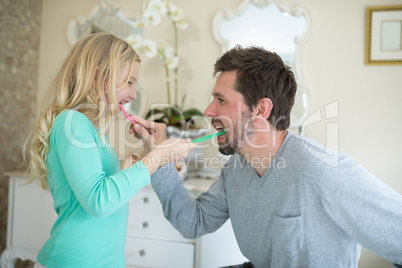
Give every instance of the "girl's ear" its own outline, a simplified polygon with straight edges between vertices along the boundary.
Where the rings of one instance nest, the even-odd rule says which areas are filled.
[[[256,108],[256,116],[260,116],[266,119],[267,119],[270,117],[272,109],[273,109],[273,105],[272,101],[268,98],[262,98],[259,102],[258,106]]]

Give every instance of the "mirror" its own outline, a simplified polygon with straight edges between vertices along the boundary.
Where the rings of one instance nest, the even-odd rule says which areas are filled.
[[[298,85],[298,91],[296,95],[295,103],[291,115],[291,128],[301,128],[308,114],[310,104],[308,91],[303,84],[302,75],[300,65],[300,55],[301,45],[307,38],[310,26],[310,21],[308,12],[301,7],[288,7],[284,5],[277,0],[244,0],[239,7],[233,10],[224,10],[216,14],[213,23],[213,30],[214,36],[220,46],[223,53],[238,44],[245,46],[254,45],[261,46],[270,51],[276,52],[293,71]]]
[[[117,2],[113,1],[102,0],[97,7],[96,5],[86,17],[79,16],[69,21],[67,32],[68,38],[71,45],[73,45],[80,39],[90,34],[98,32],[106,32],[111,33],[120,38],[125,38],[132,34],[142,34],[142,29],[136,27],[135,20],[125,15],[119,8]]]

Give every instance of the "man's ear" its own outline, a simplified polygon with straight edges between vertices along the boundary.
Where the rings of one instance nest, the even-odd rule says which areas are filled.
[[[262,98],[256,108],[256,116],[260,116],[266,119],[267,119],[270,117],[272,109],[273,109],[273,105],[272,101],[268,98]]]

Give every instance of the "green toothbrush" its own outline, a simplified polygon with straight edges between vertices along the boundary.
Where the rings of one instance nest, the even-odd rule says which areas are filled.
[[[202,137],[191,141],[192,143],[196,143],[204,141],[208,139],[210,139],[216,136],[218,136],[226,133],[225,129],[224,131],[216,133]]]

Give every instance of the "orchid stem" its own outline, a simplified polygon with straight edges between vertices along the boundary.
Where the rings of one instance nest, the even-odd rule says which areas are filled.
[[[168,108],[167,112],[169,120],[171,117],[171,98],[170,85],[169,70],[167,64],[165,64],[166,79],[167,89]]]
[[[178,103],[178,67],[179,63],[174,70],[175,75],[174,79],[175,83],[175,93],[174,91],[175,104],[177,107]],[[178,57],[178,30],[175,22],[173,22],[173,26],[175,39],[175,57],[179,58]]]

